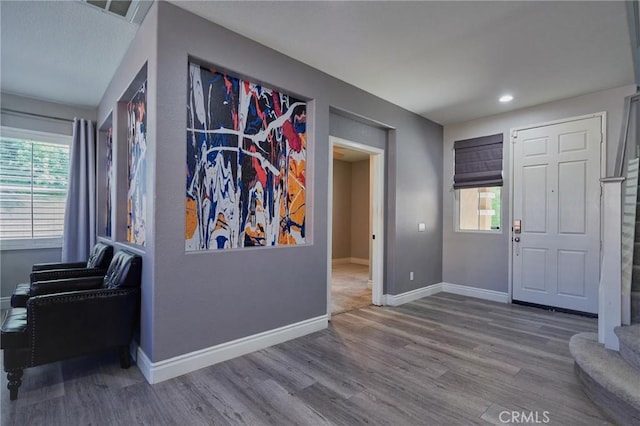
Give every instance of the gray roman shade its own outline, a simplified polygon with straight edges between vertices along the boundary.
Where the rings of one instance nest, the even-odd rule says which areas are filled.
[[[503,186],[502,173],[503,145],[503,134],[492,135],[458,141],[454,141],[455,161],[454,189],[499,186]]]

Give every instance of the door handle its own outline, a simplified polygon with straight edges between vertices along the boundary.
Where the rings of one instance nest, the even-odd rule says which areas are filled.
[[[520,237],[515,237],[514,240],[514,242],[519,243],[520,241]]]

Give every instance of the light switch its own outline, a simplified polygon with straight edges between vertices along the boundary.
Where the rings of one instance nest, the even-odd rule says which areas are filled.
[[[418,228],[419,232],[423,232],[426,231],[426,224],[424,223],[419,223],[419,227]]]

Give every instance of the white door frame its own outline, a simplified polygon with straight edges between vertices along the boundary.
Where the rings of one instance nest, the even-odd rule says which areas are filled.
[[[514,151],[513,146],[514,140],[514,136],[520,131],[541,127],[592,118],[600,116],[601,122],[602,139],[601,146],[600,178],[604,177],[604,173],[606,170],[607,135],[606,120],[607,113],[604,111],[598,113],[590,114],[545,122],[519,127],[511,128],[509,135],[509,149],[510,151],[508,155],[510,160],[509,169],[510,184],[509,197],[509,221],[507,227],[509,234],[508,278],[508,302],[512,303],[513,287],[513,240],[512,227],[513,223],[514,197]],[[600,238],[602,242],[602,213],[603,209],[601,196],[600,201]],[[603,253],[600,252],[600,259]]]
[[[327,317],[331,318],[332,245],[333,181],[333,147],[336,145],[370,154],[371,179],[372,197],[371,201],[372,219],[372,234],[376,238],[371,240],[372,247],[370,263],[372,272],[372,304],[377,305],[382,305],[383,286],[384,254],[384,150],[363,144],[335,137],[330,135],[329,139],[328,192],[328,208],[327,233],[328,237],[327,252]]]

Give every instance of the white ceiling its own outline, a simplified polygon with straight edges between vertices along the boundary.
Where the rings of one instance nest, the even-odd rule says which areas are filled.
[[[604,89],[633,83],[633,67],[624,2],[507,2],[503,1],[441,2],[359,2],[175,1],[177,5],[387,100],[443,124],[458,122]],[[111,77],[135,32],[134,25],[76,2],[1,2],[1,87],[3,91],[72,104],[97,105]],[[509,104],[499,104],[496,99],[505,92],[513,93],[515,100]]]
[[[13,1],[0,0],[0,91],[51,101],[73,105],[94,107],[98,105],[108,85],[138,29],[137,25],[78,1]]]

